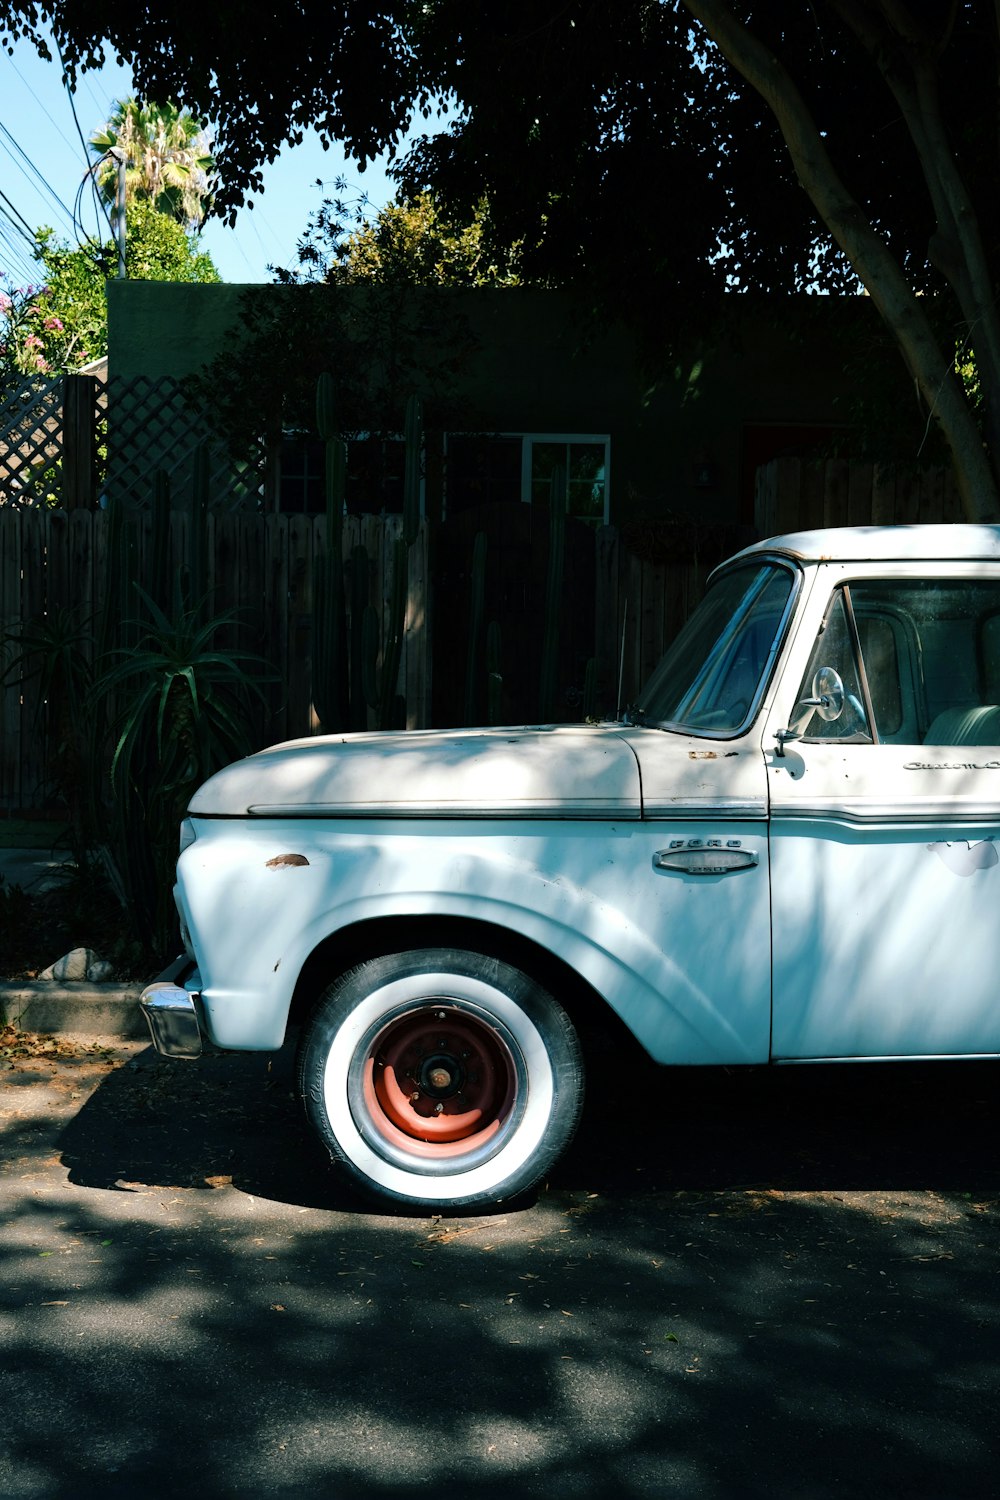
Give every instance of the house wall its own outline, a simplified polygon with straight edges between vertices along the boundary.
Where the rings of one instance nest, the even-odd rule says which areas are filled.
[[[872,340],[882,340],[878,318],[868,299],[802,298],[763,307],[750,298],[731,299],[726,329],[672,361],[654,385],[643,383],[633,340],[623,328],[585,328],[568,295],[528,289],[440,292],[465,313],[479,344],[463,370],[463,390],[483,430],[611,434],[611,519],[617,523],[662,518],[716,522],[751,522],[754,464],[812,442],[848,420],[843,329],[850,325]],[[267,298],[275,288],[118,281],[109,284],[109,348],[114,377],[182,377],[196,372],[232,337],[246,315],[243,295]],[[352,288],[330,289],[330,296],[351,296]]]

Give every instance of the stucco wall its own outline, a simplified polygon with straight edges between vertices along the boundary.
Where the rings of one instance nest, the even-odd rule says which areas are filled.
[[[439,293],[462,307],[478,338],[479,348],[464,368],[463,385],[482,430],[611,434],[612,520],[669,514],[709,521],[747,520],[747,479],[742,474],[748,424],[772,424],[783,429],[832,427],[846,422],[844,359],[833,333],[847,319],[860,320],[878,336],[878,319],[867,299],[808,299],[807,318],[790,302],[786,317],[741,298],[729,330],[702,348],[692,347],[649,388],[642,385],[632,340],[621,327],[595,331],[581,326],[572,302],[562,294],[521,289]],[[109,344],[112,376],[184,376],[195,372],[233,338],[245,317],[244,294],[262,299],[275,294],[275,287],[114,282],[109,285]],[[351,289],[330,289],[330,296],[351,296]]]

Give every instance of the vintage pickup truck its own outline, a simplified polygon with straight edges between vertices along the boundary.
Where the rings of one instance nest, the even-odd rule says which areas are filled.
[[[586,1008],[609,1006],[657,1063],[718,1065],[997,1056],[1000,1042],[1000,527],[955,525],[822,531],[780,537],[750,547],[714,572],[704,600],[622,720],[577,726],[347,735],[284,743],[220,771],[195,794],[182,829],[176,893],[189,972],[146,989],[141,1002],[157,1049],[168,1056],[197,1056],[204,1038],[224,1049],[279,1049],[291,1014],[302,1018],[297,1077],[310,1120],[353,1185],[385,1201],[440,1210],[509,1200],[537,1184],[569,1141],[582,1107],[583,1069],[574,1019]]]

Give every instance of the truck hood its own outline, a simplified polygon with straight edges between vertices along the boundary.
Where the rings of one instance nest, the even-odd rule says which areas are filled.
[[[641,816],[640,779],[636,755],[619,727],[597,725],[356,734],[307,738],[278,745],[229,766],[211,778],[195,794],[188,809],[192,816],[265,817],[481,817],[637,819]]]

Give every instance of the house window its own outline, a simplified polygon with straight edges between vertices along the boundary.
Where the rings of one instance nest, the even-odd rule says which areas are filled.
[[[449,434],[446,441],[447,458],[445,508],[449,515],[497,501],[549,504],[553,472],[561,466],[566,487],[567,514],[596,526],[607,522],[609,506],[610,438],[606,435],[594,435],[525,433],[521,434]]]
[[[324,443],[296,434],[285,432],[281,443],[279,507],[280,511],[314,514],[322,512],[325,507],[324,464]]]
[[[402,438],[377,436],[361,433],[347,440],[347,468],[345,490],[346,510],[353,514],[401,513],[403,506],[403,486],[405,447]],[[319,514],[325,510],[325,444],[305,434],[285,432],[281,448],[280,511]]]

